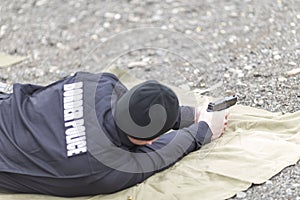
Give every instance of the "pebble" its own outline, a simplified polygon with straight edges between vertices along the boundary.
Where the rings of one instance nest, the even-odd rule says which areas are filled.
[[[239,192],[236,194],[236,198],[242,199],[240,198],[244,198],[248,195],[244,192]]]
[[[139,61],[135,62],[132,62],[127,65],[129,69],[131,69],[137,67],[144,67],[148,64],[145,62],[141,62],[143,61],[137,62]]]
[[[185,34],[189,35],[193,32],[191,30],[187,30],[186,29]]]
[[[231,43],[233,43],[237,41],[237,37],[235,35],[231,35],[233,36],[230,36],[229,41]]]
[[[90,39],[97,40],[99,39],[98,35],[94,34],[90,37],[92,38]]]
[[[244,69],[246,70],[250,70],[253,69],[253,65],[245,65]]]
[[[276,60],[280,60],[281,58],[281,56],[279,55],[274,55],[274,59]]]
[[[265,184],[269,186],[273,185],[273,182],[271,180],[267,180]]]
[[[291,70],[287,72],[286,71],[286,76],[290,77],[295,76],[299,74],[300,74],[300,68],[296,68],[292,70]]]
[[[193,73],[196,74],[200,73],[200,70],[198,69],[194,69]]]
[[[257,94],[256,93],[255,98],[261,98],[261,94]]]
[[[67,49],[67,47],[63,44],[60,42],[59,41],[56,45],[57,48],[60,49]]]
[[[200,33],[202,29],[200,29],[202,28],[198,26],[195,30],[197,33]]]
[[[257,103],[258,106],[261,106],[265,103],[264,102],[263,100],[259,100]]]
[[[58,69],[60,69],[56,66],[53,66],[49,67],[48,71],[51,73],[57,72]]]
[[[231,90],[226,90],[225,92],[226,96],[230,96],[235,95],[235,92]]]
[[[292,189],[288,188],[287,190],[286,188],[286,193],[289,195],[293,194],[292,193]]]
[[[187,84],[182,84],[184,85],[180,85],[179,88],[181,88],[181,89],[189,91],[190,90],[190,86]]]
[[[34,60],[38,60],[40,57],[40,51],[37,50],[33,50],[32,52],[33,58]]]
[[[292,66],[296,66],[298,64],[292,61],[288,63],[288,64]]]
[[[108,22],[104,22],[103,25],[104,28],[109,28],[110,27],[110,23]]]
[[[114,18],[115,14],[110,12],[106,12],[104,15],[105,18]]]
[[[280,82],[284,82],[287,81],[287,78],[281,76],[281,77],[278,78],[279,83]]]
[[[116,20],[120,20],[122,16],[120,15],[122,14],[117,13],[116,15],[115,13],[114,19]]]
[[[224,78],[230,78],[230,74],[226,73],[224,74]]]
[[[0,29],[0,37],[1,37],[5,34],[8,27],[7,25],[2,25]]]
[[[70,24],[74,24],[77,20],[76,17],[72,17],[69,21]]]
[[[35,5],[35,6],[39,7],[44,5],[49,1],[47,0],[40,0],[36,2]]]

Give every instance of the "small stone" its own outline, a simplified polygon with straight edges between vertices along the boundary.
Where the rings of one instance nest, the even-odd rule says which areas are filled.
[[[202,82],[198,85],[202,88],[206,87],[206,83],[204,82]]]
[[[151,60],[151,58],[149,57],[144,57],[142,60],[142,62],[149,63]]]
[[[248,26],[244,26],[244,30],[243,28],[244,32],[249,32],[250,31],[250,27]]]
[[[78,20],[74,17],[72,17],[69,21],[70,24],[73,24]]]
[[[261,95],[260,94],[256,94],[255,97],[256,98],[261,98]]]
[[[2,25],[0,29],[0,36],[1,38],[4,34],[5,36],[6,31],[8,27],[7,25]]]
[[[292,61],[288,63],[288,64],[292,66],[296,66],[298,64]]]
[[[274,59],[276,60],[280,60],[281,58],[281,56],[279,55],[274,55]]]
[[[173,8],[175,9],[172,9],[171,13],[172,11],[172,14],[178,14],[179,10],[178,8]]]
[[[107,38],[103,37],[104,38],[100,38],[100,41],[103,43],[107,41]]]
[[[189,20],[188,23],[193,26],[195,26],[199,23],[198,20]]]
[[[194,85],[194,83],[192,82],[188,82],[188,86],[191,87],[195,86]]]
[[[231,17],[235,18],[238,17],[238,13],[234,12],[231,12],[230,14],[230,18]]]
[[[199,69],[194,69],[193,73],[197,75],[200,71]]]
[[[244,198],[248,195],[244,192],[239,192],[236,194],[236,198]]]
[[[292,194],[292,191],[289,187],[286,191],[287,194],[290,195]]]
[[[225,92],[226,96],[230,96],[235,95],[235,92],[231,90],[226,90]]]
[[[109,28],[110,27],[110,23],[109,22],[105,22],[103,25],[104,28]]]
[[[184,90],[190,90],[190,86],[187,84],[182,84],[184,85],[181,85],[178,87]]]
[[[152,21],[155,22],[159,21],[163,18],[159,15],[153,15],[152,17]]]
[[[37,7],[45,5],[48,1],[46,0],[40,0],[35,3],[35,4]]]
[[[106,12],[104,15],[105,18],[110,18],[108,19],[114,18],[115,14],[111,12]]]
[[[191,30],[187,30],[186,29],[185,34],[189,35],[193,32]]]
[[[300,74],[300,68],[296,68],[292,70],[291,70],[287,72],[286,71],[286,76],[290,77],[295,76],[299,74]]]
[[[33,58],[34,60],[38,60],[40,57],[40,51],[36,50],[33,50]]]
[[[98,40],[98,36],[95,34],[94,33],[91,37],[91,39],[96,40]]]
[[[131,69],[137,67],[144,67],[148,64],[145,62],[140,62],[142,61],[138,62],[132,62],[128,64],[128,68]]]
[[[271,180],[267,180],[265,184],[271,186],[269,185],[273,185],[273,182]]]
[[[251,70],[253,67],[253,65],[247,65],[243,68],[246,70]]]
[[[63,43],[58,42],[56,45],[57,48],[61,49],[65,49],[66,48],[65,45],[61,44]]]
[[[261,106],[265,103],[264,102],[263,100],[259,100],[257,103],[258,106]]]
[[[224,78],[230,78],[230,74],[226,73],[224,74]]]
[[[238,73],[237,74],[238,78],[243,78],[244,77],[244,73],[240,70],[236,72]]]
[[[287,81],[287,78],[283,77],[279,77],[278,80],[279,82],[283,82]]]
[[[122,14],[117,13],[116,15],[115,13],[114,19],[116,20],[120,20],[122,16],[120,15]]]
[[[36,69],[34,73],[34,76],[37,77],[41,77],[45,75],[45,72],[44,71],[40,69]]]
[[[162,26],[161,27],[162,30],[167,30],[169,28],[165,25],[164,25]]]
[[[139,22],[140,21],[140,17],[136,16],[132,14],[131,13],[128,17],[128,20],[131,22]]]
[[[57,72],[58,69],[60,69],[56,66],[53,66],[49,67],[49,72],[52,73]]]
[[[237,37],[235,35],[231,35],[233,36],[230,36],[229,41],[231,43],[235,43],[233,42],[237,41]]]
[[[173,29],[174,27],[174,25],[173,24],[169,24],[168,27],[169,29]]]
[[[201,32],[201,27],[198,27],[194,30],[198,33]]]

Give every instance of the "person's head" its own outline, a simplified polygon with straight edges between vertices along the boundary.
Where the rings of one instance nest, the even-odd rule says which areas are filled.
[[[147,81],[134,87],[123,95],[117,102],[114,116],[118,128],[126,134],[131,142],[137,145],[151,144],[161,135],[173,128],[177,120],[179,112],[179,103],[176,94],[169,88],[153,80],[151,81]]]

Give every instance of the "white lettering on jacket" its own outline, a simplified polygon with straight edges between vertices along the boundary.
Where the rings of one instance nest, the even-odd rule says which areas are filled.
[[[83,114],[83,82],[77,82],[73,83],[64,85],[63,101],[64,113],[64,118],[66,130],[65,132],[67,156],[70,157],[83,153],[87,152],[87,147],[85,127],[84,123]]]

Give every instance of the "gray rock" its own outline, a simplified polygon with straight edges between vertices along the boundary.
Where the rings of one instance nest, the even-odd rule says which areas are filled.
[[[239,192],[236,194],[236,198],[241,199],[246,197],[248,195],[244,192]]]
[[[135,62],[132,62],[128,64],[128,68],[131,69],[137,67],[143,67],[147,66],[147,63],[142,61],[137,62],[139,61]]]

